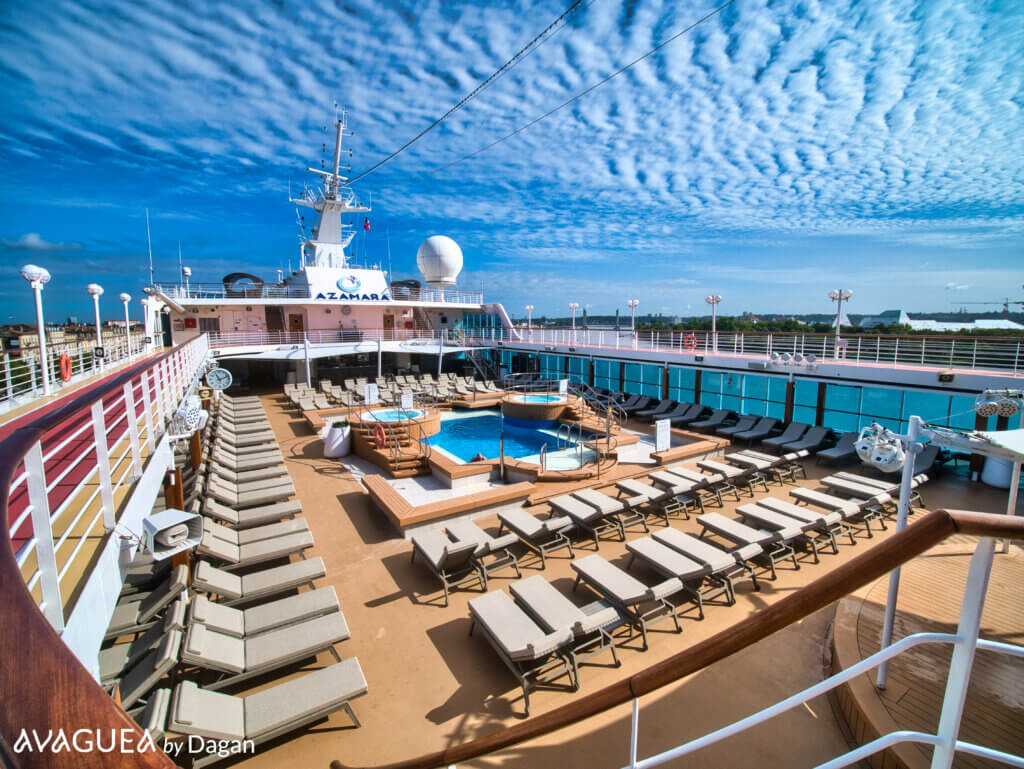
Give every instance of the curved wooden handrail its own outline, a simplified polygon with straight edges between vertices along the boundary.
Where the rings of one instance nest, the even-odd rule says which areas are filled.
[[[163,752],[132,753],[68,750],[57,753],[35,750],[12,751],[24,729],[31,740],[33,728],[43,740],[49,731],[63,730],[69,742],[75,730],[90,730],[94,741],[98,729],[104,746],[109,745],[112,731],[119,737],[123,732],[133,746],[139,745],[145,734],[96,682],[66,646],[34,602],[18,567],[8,531],[8,492],[20,462],[31,447],[47,433],[109,394],[120,391],[126,382],[173,354],[172,350],[135,367],[14,431],[0,443],[0,562],[0,604],[3,608],[0,637],[0,741],[10,749],[6,756],[18,768],[85,769],[132,766],[147,769],[174,769],[174,765]]]
[[[1024,539],[1024,518],[971,512],[939,510],[930,513],[858,556],[756,614],[740,625],[731,627],[634,675],[528,721],[461,745],[380,767],[375,769],[430,769],[469,760],[552,732],[648,693],[707,667],[818,611],[931,548],[953,534],[962,534],[1011,539]],[[332,769],[346,769],[346,765],[335,759],[331,764]]]

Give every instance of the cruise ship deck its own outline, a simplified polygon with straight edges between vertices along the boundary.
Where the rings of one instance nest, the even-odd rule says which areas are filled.
[[[355,730],[341,713],[240,763],[245,767],[318,766],[335,759],[343,766],[378,766],[457,745],[522,722],[523,702],[519,686],[479,633],[469,636],[468,600],[481,594],[478,586],[453,590],[446,608],[438,581],[419,563],[409,561],[411,549],[367,496],[358,478],[322,456],[321,442],[284,396],[272,392],[261,396],[317,543],[313,553],[326,559],[328,584],[336,588],[353,635],[342,646],[343,656],[358,656],[371,691],[355,703],[364,726]],[[649,754],[713,730],[823,679],[829,666],[835,607],[830,607],[719,664],[644,699],[640,714],[642,754]],[[667,622],[653,628],[649,650],[640,652],[638,638],[619,646],[621,669],[600,655],[581,668],[581,690],[574,694],[558,683],[531,693],[532,713],[537,716],[634,673],[735,625],[878,543],[894,530],[860,536],[853,547],[844,539],[838,555],[823,554],[820,565],[801,553],[799,571],[780,563],[777,581],[763,579],[756,593],[749,581],[738,584],[736,606],[709,604],[703,621],[689,605],[680,610],[681,636]],[[822,696],[736,739],[710,748],[677,765],[747,767],[815,765],[849,749],[849,724],[835,703]],[[629,706],[620,706],[578,725],[466,765],[593,767],[628,764]],[[1008,554],[998,556],[990,609],[995,614],[984,635],[1019,642],[1024,626],[1009,608],[1020,602],[1024,552],[1015,544]],[[950,467],[921,491],[930,506],[1004,512],[1005,492],[966,482],[966,466]],[[1015,725],[1024,715],[1022,698],[988,693],[985,711],[999,713],[991,743],[1013,753],[1024,748]],[[534,558],[524,558],[523,577],[539,573],[580,604],[597,597],[584,586],[573,592],[574,575],[565,552],[550,556],[543,572]],[[909,588],[900,615],[947,618],[927,592]],[[598,553],[623,567],[629,559],[624,543],[602,539]],[[798,483],[812,488],[830,469],[806,460],[809,478]],[[488,588],[506,590],[516,573],[509,568],[492,575]],[[923,691],[927,721],[942,692],[932,683]],[[920,689],[895,671],[891,693]],[[893,721],[904,729],[921,716],[897,710]],[[476,522],[495,534],[500,521],[490,514]],[[731,516],[737,505],[751,501],[744,493],[738,503],[727,498],[722,513]],[[699,535],[694,521],[672,521],[674,527]],[[872,602],[884,591],[884,579],[869,589]],[[593,545],[581,541],[576,556],[593,553]],[[1010,662],[1008,670],[1020,679],[1020,662]],[[644,535],[634,530],[627,542]],[[966,551],[962,541],[952,552]],[[531,510],[543,514],[542,503]],[[918,559],[930,565],[935,557]]]

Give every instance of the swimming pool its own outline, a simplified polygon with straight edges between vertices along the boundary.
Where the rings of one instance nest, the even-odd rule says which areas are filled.
[[[442,418],[440,431],[427,439],[431,446],[441,449],[460,460],[470,462],[480,454],[489,459],[499,458],[503,419],[497,411],[487,410],[466,415],[456,414],[446,415]],[[528,461],[538,461],[541,450],[545,447],[547,452],[558,452],[557,430],[546,428],[525,427],[518,419],[519,424],[512,424],[506,419],[504,426],[504,446],[505,456]],[[588,461],[591,453],[588,449],[583,460]],[[567,460],[559,458],[558,462],[561,466]],[[584,432],[584,441],[592,436]],[[563,431],[562,447],[566,445]]]
[[[384,422],[396,422],[408,419],[416,419],[421,417],[425,414],[422,410],[414,409],[403,410],[399,409],[383,409],[365,412],[361,416],[362,421],[367,422],[373,421]]]
[[[545,404],[563,402],[567,401],[565,397],[559,395],[541,394],[525,394],[527,395],[515,396],[512,399],[517,402],[535,404]]]

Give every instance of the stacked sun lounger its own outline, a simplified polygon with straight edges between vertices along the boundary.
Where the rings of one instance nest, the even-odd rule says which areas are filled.
[[[203,515],[203,538],[193,552],[192,570],[140,555],[132,566],[106,634],[108,644],[98,654],[101,683],[117,690],[123,706],[160,743],[164,735],[249,740],[259,745],[344,709],[358,726],[350,701],[368,691],[358,659],[343,659],[336,646],[351,635],[333,587],[316,588],[313,581],[326,575],[322,559],[303,556],[314,543],[260,400],[222,396],[204,434],[204,456],[198,470],[186,472],[188,508]],[[303,676],[247,694],[251,679],[259,676],[261,687],[274,675],[286,675],[321,653],[329,653],[336,662]],[[204,766],[223,757],[215,754],[194,756],[193,766]]]

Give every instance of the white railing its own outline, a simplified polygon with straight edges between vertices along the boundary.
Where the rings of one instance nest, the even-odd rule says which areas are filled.
[[[61,387],[79,382],[84,378],[102,373],[111,367],[139,357],[145,350],[145,337],[140,333],[133,333],[129,342],[123,334],[104,336],[103,341],[104,358],[100,359],[95,353],[95,340],[90,340],[47,345],[47,368],[51,392],[57,392]],[[0,365],[0,412],[9,410],[41,396],[44,391],[42,360],[38,348],[29,347],[18,353],[4,352]],[[66,355],[67,365],[61,369]]]
[[[99,548],[117,525],[118,505],[142,473],[180,399],[195,385],[209,350],[205,334],[182,346],[164,358],[134,374],[121,388],[65,415],[30,448],[10,486],[8,500],[8,525],[16,560],[29,589],[38,600],[42,612],[59,633],[64,627],[69,608],[68,603],[84,574],[75,565],[85,547]]]
[[[157,284],[154,288],[175,301],[241,299],[313,299],[308,286],[253,283],[192,283],[188,284]],[[483,293],[452,288],[394,286],[389,288],[392,301],[400,301],[468,305],[479,305],[483,303]]]
[[[1024,658],[1024,647],[978,638],[995,548],[995,539],[980,538],[971,561],[956,634],[920,633],[906,637],[825,680],[757,713],[706,735],[644,759],[638,759],[639,699],[634,697],[630,741],[630,769],[646,769],[674,760],[731,737],[826,693],[916,646],[928,643],[948,643],[953,647],[939,724],[935,734],[909,730],[895,731],[820,765],[816,769],[838,769],[852,764],[896,744],[914,742],[933,746],[931,769],[950,769],[956,752],[970,753],[1019,767],[1024,766],[1024,758],[957,739],[976,649]]]
[[[536,351],[545,347],[580,347],[605,350],[636,350],[685,356],[717,354],[764,359],[772,353],[811,356],[821,362],[838,361],[863,365],[916,366],[943,369],[979,369],[1009,372],[1016,376],[1024,375],[1024,339],[981,337],[847,335],[837,344],[834,334],[728,333],[720,332],[715,335],[705,331],[637,331],[607,329],[519,328],[520,339],[505,329],[474,330],[465,332],[468,338],[479,344],[501,344]]]
[[[448,344],[448,335],[439,332],[422,329],[374,329],[356,330],[336,329],[297,331],[235,331],[210,333],[210,347],[217,348],[251,346],[300,346],[306,343],[313,344],[357,344],[365,342],[421,342],[425,345],[437,345],[442,335]]]

